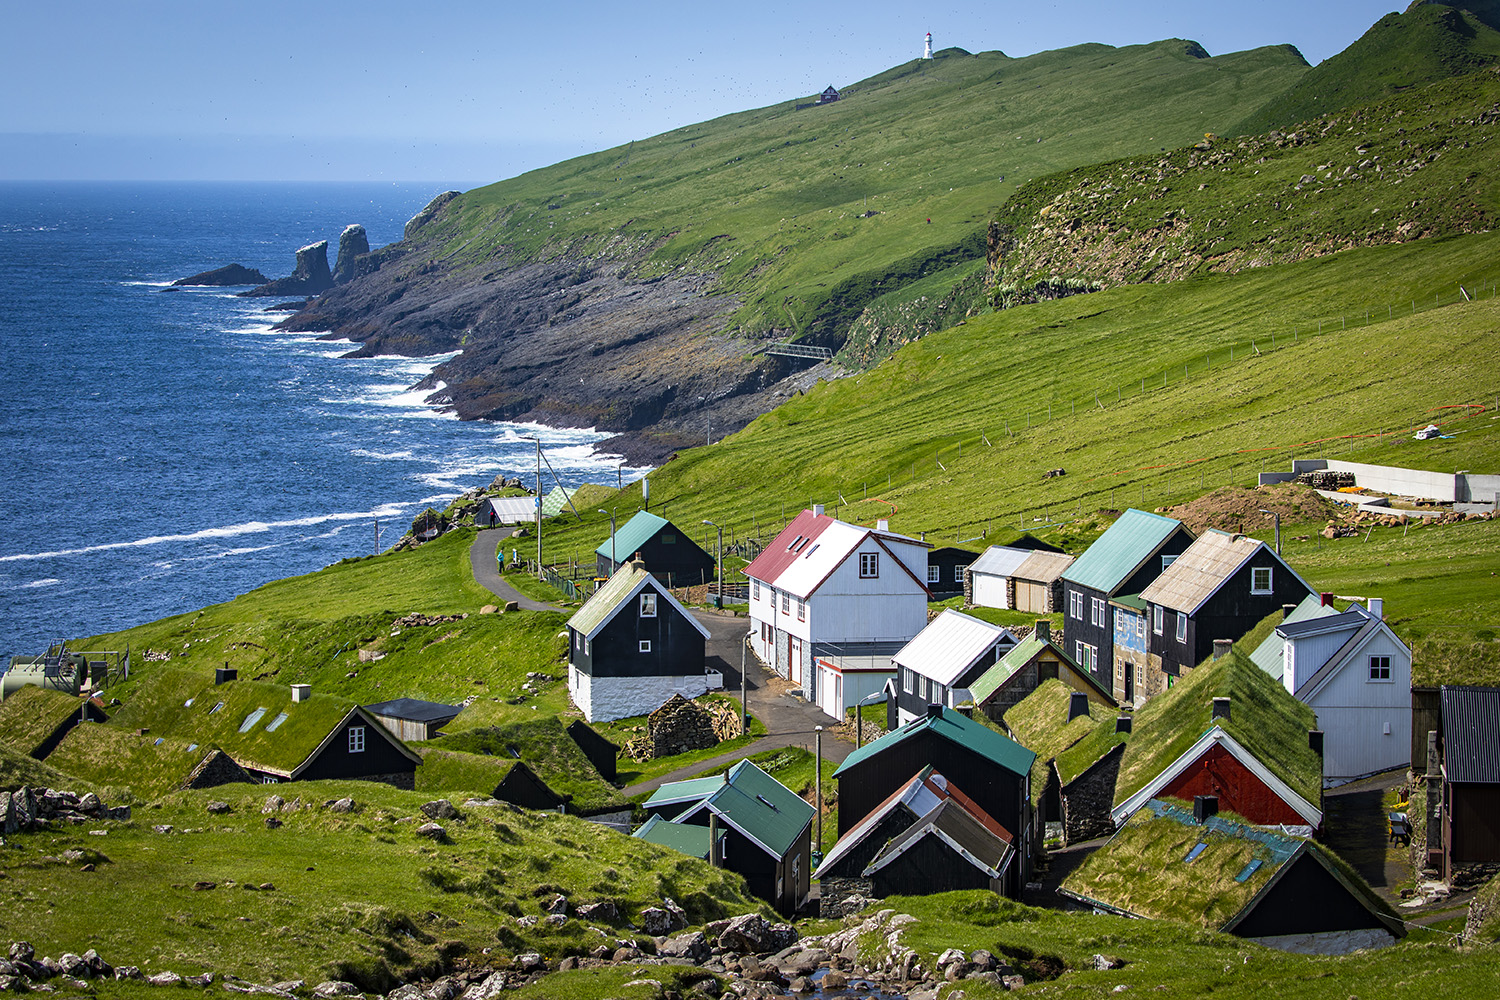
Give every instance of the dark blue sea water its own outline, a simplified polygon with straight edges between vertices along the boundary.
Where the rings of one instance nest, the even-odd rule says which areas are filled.
[[[394,543],[418,511],[501,474],[526,474],[534,469],[534,446],[516,434],[537,433],[564,482],[615,481],[616,462],[592,454],[593,432],[459,421],[428,407],[411,387],[441,359],[341,359],[351,345],[273,331],[268,299],[237,299],[233,289],[166,289],[171,280],[235,261],[277,278],[290,273],[296,248],[325,238],[331,242],[330,263],[345,224],[363,223],[374,247],[399,239],[403,225],[445,184],[88,184],[0,183],[0,390],[0,654],[37,653],[50,641],[103,633],[226,600],[266,582],[373,550],[375,520],[383,527],[382,548]]]

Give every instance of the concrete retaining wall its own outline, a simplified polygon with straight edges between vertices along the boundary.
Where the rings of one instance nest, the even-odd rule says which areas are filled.
[[[1491,475],[1449,474],[1334,460],[1307,459],[1294,461],[1291,473],[1278,472],[1260,473],[1258,481],[1261,486],[1289,482],[1302,473],[1317,471],[1348,472],[1354,474],[1358,486],[1399,496],[1416,497],[1445,502],[1494,502],[1500,489],[1500,476]]]

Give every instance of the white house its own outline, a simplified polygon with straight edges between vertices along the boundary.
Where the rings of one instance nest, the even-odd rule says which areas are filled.
[[[844,721],[846,710],[856,706],[863,700],[884,691],[889,695],[895,688],[896,670],[888,654],[855,654],[826,653],[814,656],[814,699],[819,708],[832,719]]]
[[[1365,607],[1355,603],[1342,613],[1313,596],[1303,601],[1256,650],[1251,659],[1277,678],[1290,693],[1314,709],[1324,736],[1324,785],[1334,785],[1411,763],[1411,651],[1383,619],[1383,600],[1371,597]]]
[[[891,658],[897,669],[899,722],[903,725],[925,715],[929,703],[952,708],[967,697],[967,687],[1018,644],[1018,639],[1007,629],[951,609],[946,609]]]
[[[807,700],[818,701],[819,672],[813,669],[815,657],[890,656],[926,625],[928,543],[890,532],[883,519],[874,529],[847,523],[825,515],[820,504],[799,514],[743,571],[750,581],[749,607],[752,649],[780,675],[800,684]]]

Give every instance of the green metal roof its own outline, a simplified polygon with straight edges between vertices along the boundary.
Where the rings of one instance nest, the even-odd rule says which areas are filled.
[[[887,749],[928,730],[942,737],[967,748],[1018,775],[1027,774],[1036,758],[1035,754],[997,732],[951,709],[943,708],[941,716],[923,716],[850,754],[833,774],[838,777],[854,766],[877,755]]]
[[[1140,594],[1131,594],[1129,595],[1117,595],[1111,598],[1111,602],[1138,612],[1145,612],[1148,603],[1142,598]]]
[[[689,779],[664,784],[651,794],[643,804],[648,809],[680,803],[684,805],[699,803],[719,789],[724,783],[724,775],[716,775],[709,777]]]
[[[543,498],[541,506],[543,517],[556,517],[567,504],[571,497],[577,492],[577,488],[569,488],[557,486]]]
[[[728,823],[777,857],[784,856],[814,817],[813,807],[748,759],[737,762],[725,775],[681,781],[663,785],[644,803],[647,808],[684,803],[680,818],[706,806]]]
[[[1149,557],[1181,525],[1181,521],[1130,508],[1065,570],[1062,576],[1064,580],[1109,594]]]
[[[645,511],[639,511],[628,521],[617,529],[613,537],[613,544],[608,537],[596,550],[597,555],[612,559],[619,564],[628,560],[653,537],[665,527],[670,527],[670,522],[663,518]]]
[[[1011,676],[1045,648],[1048,644],[1030,636],[1016,646],[968,686],[975,705],[981,704],[995,693]]]
[[[654,814],[638,829],[631,836],[674,850],[692,857],[707,860],[709,853],[709,831],[707,827],[668,821]],[[725,832],[721,830],[718,837],[722,840]]]

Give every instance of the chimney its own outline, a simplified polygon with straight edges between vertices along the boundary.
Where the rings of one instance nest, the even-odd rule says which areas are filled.
[[[1116,720],[1115,731],[1118,734],[1128,734],[1132,732],[1133,717],[1130,715],[1119,715]]]
[[[876,530],[884,532],[889,530],[889,523],[888,519],[877,519]]]
[[[1383,598],[1370,597],[1367,601],[1368,610],[1371,616],[1377,619],[1383,619]]]
[[[1079,691],[1071,691],[1070,696],[1067,719],[1068,723],[1081,716],[1087,716],[1089,712],[1089,700],[1086,693]]]
[[[925,717],[932,719],[941,718],[943,714],[943,705],[935,703],[930,703],[926,706]]]
[[[1218,796],[1194,796],[1194,816],[1195,822],[1201,825],[1208,819],[1216,815],[1218,811]]]
[[[1324,755],[1324,732],[1319,730],[1312,729],[1308,731],[1308,745],[1317,755],[1321,760]]]
[[[1050,619],[1036,619],[1033,636],[1041,642],[1051,642]]]
[[[1213,659],[1217,660],[1229,654],[1233,646],[1233,640],[1220,638],[1213,641]]]
[[[311,685],[307,684],[291,684],[292,702],[299,703],[308,700],[311,695]]]
[[[1321,606],[1327,606],[1331,605],[1334,595],[1329,592],[1322,592],[1320,595]]]
[[[216,668],[215,673],[215,685],[220,685],[224,683],[237,680],[237,669],[229,667],[227,664],[222,668]]]
[[[1283,620],[1286,620],[1296,609],[1297,605],[1293,604],[1283,604],[1282,606]]]
[[[825,512],[825,506],[822,504],[814,504],[812,508],[812,513],[816,516],[823,516]]]
[[[1227,721],[1231,719],[1231,708],[1230,704],[1231,700],[1229,697],[1214,697],[1212,703],[1212,719],[1222,719]]]
[[[646,566],[641,552],[637,551],[627,565],[632,568],[636,569],[645,570]]]

